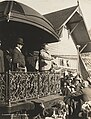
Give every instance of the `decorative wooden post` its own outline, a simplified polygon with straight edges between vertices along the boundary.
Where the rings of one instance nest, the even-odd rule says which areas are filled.
[[[5,79],[6,77],[5,81],[6,79],[6,104],[7,102],[9,107],[10,105],[10,99],[9,101],[10,95],[10,88],[9,90],[10,86],[9,87],[10,84],[9,79],[10,81],[9,76],[9,72],[10,71],[6,72],[5,76],[6,75]]]
[[[79,58],[80,54],[79,49],[80,49],[80,45],[77,45],[77,73],[80,74],[80,65]]]

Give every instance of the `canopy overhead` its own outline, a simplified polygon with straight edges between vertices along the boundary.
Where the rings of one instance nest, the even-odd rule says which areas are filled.
[[[69,17],[69,15],[70,17],[77,8],[77,6],[76,6],[63,10],[57,11],[47,14],[44,15],[53,25],[57,32],[61,29],[58,28],[62,27],[65,22]],[[55,20],[55,18],[56,18],[56,19]]]
[[[73,15],[73,16],[68,22],[66,25],[67,25],[67,27],[70,31],[70,33],[74,42],[76,46],[79,45],[80,45],[80,51],[84,48],[87,43],[90,42],[90,38],[85,24],[83,17],[77,12]]]
[[[26,45],[30,44],[30,47],[39,48],[37,47],[44,43],[57,42],[59,38],[54,29],[53,25],[43,16],[36,11],[29,7],[21,3],[14,1],[2,1],[4,2],[0,2],[0,27],[3,29],[0,29],[0,34],[2,34],[2,36],[8,36],[7,39],[14,39],[14,37],[19,36],[23,37],[25,41],[23,42],[26,42]]]
[[[85,24],[84,19],[82,15],[82,13],[80,9],[79,5],[72,7],[62,10],[51,13],[44,15],[55,27],[59,34],[62,33],[59,31],[62,31],[63,26],[66,26],[69,31],[69,33],[72,37],[73,40],[75,44],[75,46],[80,45],[80,52],[89,41],[90,43],[90,38]],[[56,19],[56,21],[55,21],[55,17],[59,19]]]

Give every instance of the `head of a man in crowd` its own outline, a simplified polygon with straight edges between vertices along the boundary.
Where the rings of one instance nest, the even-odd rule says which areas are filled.
[[[80,81],[79,79],[75,79],[76,86],[77,85],[81,82]]]
[[[89,82],[87,81],[83,81],[83,84],[84,88],[85,88],[89,86]]]
[[[48,50],[48,45],[49,44],[45,43],[41,46],[41,50],[42,49]]]
[[[17,43],[17,47],[20,49],[22,49],[23,45],[24,45],[23,38],[18,38]]]

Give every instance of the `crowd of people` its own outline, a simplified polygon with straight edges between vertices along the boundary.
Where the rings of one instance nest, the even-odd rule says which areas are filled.
[[[57,105],[56,104],[53,108],[53,112],[51,116],[53,118],[51,119],[55,118],[66,119],[91,119],[91,79],[89,78],[85,80],[80,76],[82,75],[75,73],[77,72],[73,73],[70,71],[65,71],[63,74],[62,78],[61,76],[61,95],[64,97],[62,101],[58,102]]]
[[[64,118],[69,119],[86,119],[91,118],[91,79],[89,78],[85,80],[80,76],[82,75],[75,73],[70,72],[72,71],[65,71],[62,78],[61,79],[61,90],[63,97],[64,95],[64,100],[63,100],[65,104],[66,110],[66,117]],[[89,112],[87,108],[87,107],[89,103]]]

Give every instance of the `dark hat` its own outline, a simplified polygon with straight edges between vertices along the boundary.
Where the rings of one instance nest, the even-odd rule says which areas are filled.
[[[24,45],[23,38],[18,38],[17,43],[18,44]]]

